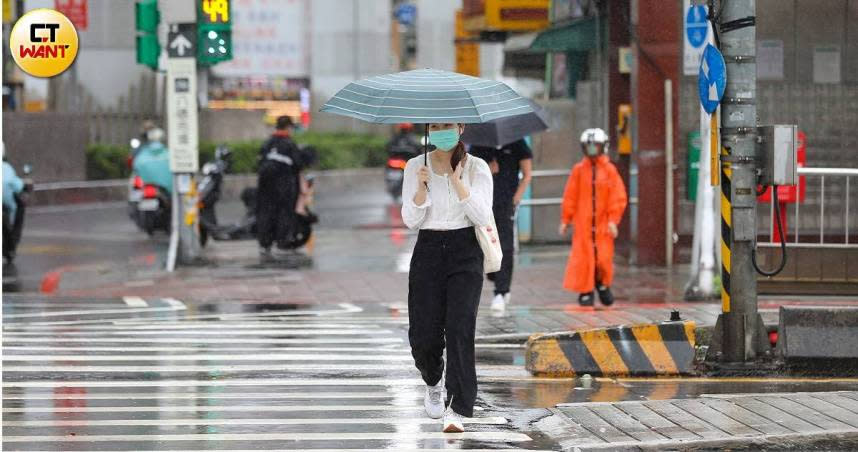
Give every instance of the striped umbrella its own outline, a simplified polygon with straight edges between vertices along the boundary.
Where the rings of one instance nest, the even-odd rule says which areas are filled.
[[[343,115],[374,123],[481,123],[500,118],[532,112],[531,104],[504,83],[441,70],[422,69],[378,76],[351,83],[341,90],[322,107],[320,111]]]
[[[377,76],[350,83],[326,103],[319,111],[342,115],[374,123],[392,124],[401,123],[426,123],[424,134],[424,162],[428,144],[428,123],[481,123],[500,118],[533,112],[531,104],[504,83],[441,70],[420,69],[409,71]]]

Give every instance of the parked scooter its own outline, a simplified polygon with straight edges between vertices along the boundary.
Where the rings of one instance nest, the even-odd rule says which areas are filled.
[[[388,158],[384,174],[386,189],[395,202],[399,202],[402,194],[402,187],[404,176],[404,171],[407,161],[420,153],[420,145],[413,135],[413,124],[407,123],[397,125],[397,133],[387,145]]]
[[[205,163],[202,168],[203,177],[198,186],[199,199],[200,243],[203,248],[207,243],[210,236],[217,237],[219,232],[218,222],[215,207],[221,197],[224,174],[228,171],[231,161],[231,152],[226,146],[222,145],[216,148],[214,161]]]
[[[22,172],[23,190],[13,195],[15,199],[15,210],[14,214],[4,206],[2,214],[3,228],[3,290],[8,291],[18,291],[21,287],[18,271],[14,264],[14,260],[17,254],[17,248],[22,237],[25,213],[30,194],[33,190],[33,182],[30,176],[32,169],[30,165],[23,165]]]
[[[171,228],[171,214],[172,174],[169,167],[169,152],[161,142],[165,136],[161,128],[153,128],[147,132],[148,142],[143,145],[133,158],[132,189],[139,190],[139,198],[133,206],[132,218],[139,228],[151,236],[157,230],[162,230],[169,233]]]

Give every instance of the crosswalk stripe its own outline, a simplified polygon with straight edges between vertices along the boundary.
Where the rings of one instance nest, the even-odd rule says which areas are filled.
[[[210,331],[139,331],[127,332],[123,331],[111,332],[63,332],[63,341],[67,337],[89,336],[96,337],[135,336],[192,336],[196,335],[203,336],[209,335],[228,336],[254,335],[259,336],[288,334],[293,335],[333,335],[337,336],[350,335],[381,335],[394,333],[393,331],[380,329],[374,330],[309,329],[267,329],[251,331],[232,331],[228,330]],[[7,338],[28,337],[44,337],[44,332],[16,332],[4,333]]]
[[[143,419],[119,420],[59,420],[37,421],[5,421],[3,426],[12,427],[73,427],[77,426],[88,427],[113,426],[193,426],[244,425],[313,425],[324,424],[345,425],[378,424],[403,425],[437,424],[441,421],[423,416],[411,418],[396,417],[388,418],[364,418],[360,419],[348,418],[330,418],[286,419],[282,418],[270,419],[164,419],[151,420]],[[463,423],[475,425],[504,425],[508,423],[507,419],[503,417],[474,417],[470,418],[463,418]]]
[[[215,360],[232,361],[309,361],[406,361],[410,362],[414,359],[409,355],[402,354],[398,355],[376,354],[366,356],[347,354],[283,354],[279,353],[259,354],[209,354],[202,353],[189,355],[130,355],[126,354],[120,355],[8,355],[4,356],[4,362],[27,361],[78,361],[82,362],[95,361],[211,361]]]
[[[369,327],[376,326],[375,322],[368,324],[317,322],[273,322],[236,324],[232,325],[220,323],[214,326],[211,322],[196,324],[164,323],[137,325],[88,325],[74,328],[75,331],[84,332],[136,331],[159,330],[163,331],[178,330],[214,330],[221,331],[233,329],[250,329],[255,330],[299,328],[340,329],[365,329]],[[56,331],[65,333],[68,327],[11,325],[4,329],[11,332],[30,331],[49,332]],[[403,326],[408,322],[397,322]]]
[[[174,353],[185,352],[244,353],[275,352],[284,353],[307,352],[337,352],[360,353],[403,353],[410,354],[410,350],[393,343],[370,347],[353,347],[349,346],[329,347],[240,347],[205,347],[201,346],[191,347],[125,347],[103,346],[63,346],[59,343],[55,346],[3,346],[2,349],[5,355],[11,359],[15,359],[18,355],[13,352],[28,352],[37,351],[52,352],[127,352],[152,352],[165,352]],[[156,355],[139,355],[143,356],[155,356],[170,357],[175,355],[169,354],[158,354]],[[52,355],[39,355],[43,356],[54,356]]]
[[[184,307],[180,308],[172,306],[164,308],[157,307],[141,308],[111,309],[79,310],[74,310],[51,312],[23,313],[19,314],[3,314],[4,320],[8,319],[31,318],[56,317],[87,315],[116,314],[143,313],[168,312],[174,312],[178,310],[185,309]]]
[[[185,387],[226,386],[339,386],[425,386],[424,380],[417,378],[358,378],[251,378],[196,380],[190,379],[140,380],[80,380],[46,381],[42,380],[30,381],[11,381],[4,379],[2,383],[3,388],[23,387],[34,388],[83,387],[87,388],[104,387]]]
[[[251,343],[258,344],[340,344],[399,343],[404,342],[402,338],[396,337],[381,337],[355,338],[342,337],[338,338],[304,338],[300,339],[268,338],[263,339],[247,338],[242,338],[240,343],[247,344]],[[164,343],[175,344],[178,340],[174,338],[114,338],[110,337],[102,338],[73,338],[45,337],[25,337],[18,339],[6,336],[4,339],[4,343]],[[225,338],[182,338],[182,343],[234,344],[237,339]]]
[[[143,298],[134,296],[126,296],[122,299],[128,306],[133,307],[148,307],[148,304]]]
[[[133,366],[129,365],[79,366],[75,365],[67,366],[4,366],[4,373],[16,373],[35,372],[39,373],[52,372],[95,372],[114,373],[137,372],[198,372],[219,371],[224,372],[247,371],[288,371],[303,372],[326,371],[378,371],[401,370],[413,370],[414,366],[410,364],[298,364],[276,365],[254,365],[228,364],[226,365],[217,365]]]
[[[406,393],[400,390],[395,392],[315,392],[311,393],[301,392],[236,393],[219,393],[215,395],[176,392],[166,393],[161,392],[155,393],[135,393],[123,392],[119,394],[65,394],[52,392],[41,395],[35,394],[2,396],[2,400],[75,400],[79,399],[94,400],[126,400],[130,399],[151,400],[206,400],[214,398],[219,399],[244,399],[301,400],[332,399],[367,399],[400,398],[411,395],[422,400],[424,394],[422,390],[416,390],[411,393]]]
[[[186,305],[181,301],[174,298],[162,298],[162,301],[166,302],[168,304],[175,309],[180,310],[184,310],[186,309]]]
[[[175,405],[150,407],[142,406],[127,406],[111,407],[91,406],[69,407],[25,407],[3,408],[1,412],[8,413],[134,413],[169,412],[300,412],[353,411],[408,411],[423,412],[423,407],[417,404],[399,405],[377,405],[315,405],[293,406],[259,405],[233,405],[173,406]]]
[[[524,442],[531,441],[530,437],[521,433],[505,432],[472,432],[458,433],[424,432],[380,433],[319,433],[304,432],[300,433],[245,433],[223,434],[210,433],[190,434],[114,435],[78,435],[74,436],[60,435],[28,436],[16,436],[4,435],[3,442],[81,442],[166,441],[193,441],[197,440],[214,441],[274,441],[365,440],[382,440],[386,441],[399,440],[452,440],[456,439],[482,441]]]

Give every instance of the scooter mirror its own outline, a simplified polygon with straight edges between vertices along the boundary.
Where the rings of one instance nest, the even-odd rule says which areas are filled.
[[[22,171],[24,175],[30,175],[32,172],[32,167],[30,164],[26,164],[22,166]]]

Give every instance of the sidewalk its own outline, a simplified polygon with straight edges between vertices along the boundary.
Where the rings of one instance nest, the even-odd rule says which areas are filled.
[[[623,450],[708,449],[737,447],[762,450],[766,446],[786,445],[799,446],[827,438],[834,439],[857,438],[858,432],[858,391],[806,393],[705,395],[697,399],[620,402],[595,402],[560,404],[554,411],[557,417],[551,421],[565,427],[565,437],[559,440],[565,450]]]

